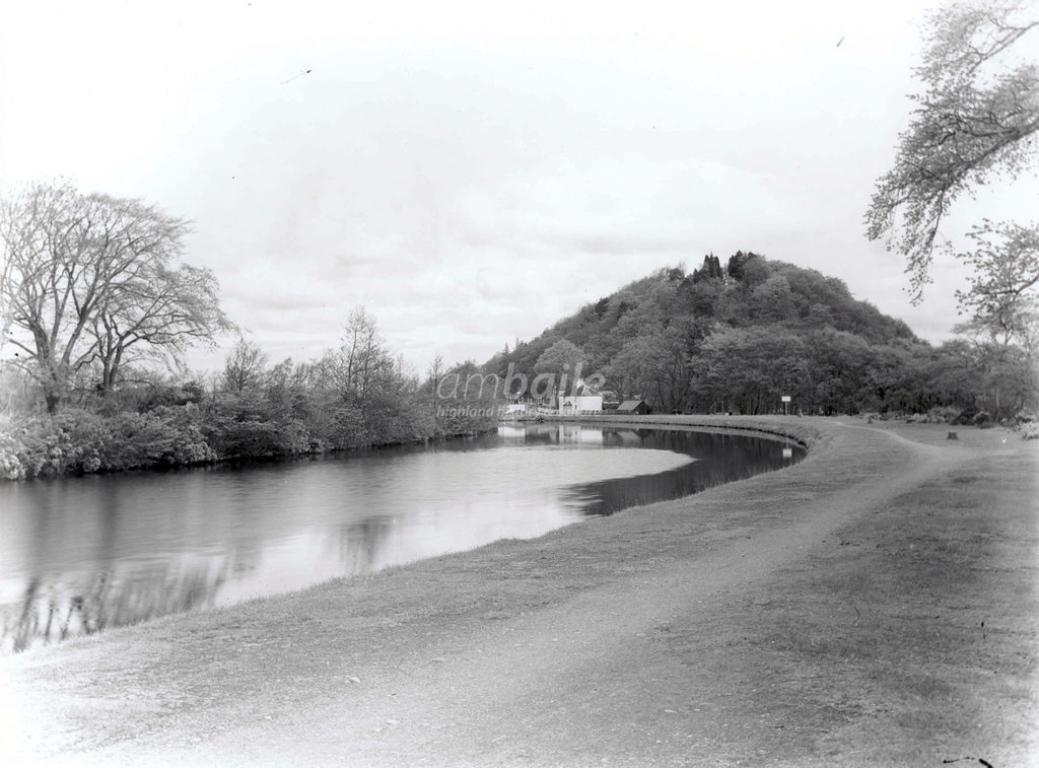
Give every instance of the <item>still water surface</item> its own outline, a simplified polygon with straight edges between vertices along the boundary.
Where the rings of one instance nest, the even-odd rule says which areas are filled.
[[[607,428],[556,424],[499,428],[496,433],[424,447],[383,449],[337,457],[272,464],[74,478],[0,485],[0,652],[7,653],[173,612],[229,604],[474,547],[504,538],[532,538],[590,515],[608,514],[633,505],[691,494],[709,486],[782,466],[801,457],[801,448],[750,436],[704,432]]]

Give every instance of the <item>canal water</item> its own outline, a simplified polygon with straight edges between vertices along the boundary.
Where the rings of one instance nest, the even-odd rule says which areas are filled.
[[[746,435],[713,432],[590,427],[572,424],[501,426],[495,433],[420,447],[389,448],[322,458],[273,463],[0,484],[0,653],[8,654],[78,635],[176,612],[231,604],[255,597],[287,592],[339,577],[349,577],[442,554],[474,548],[502,538],[532,538],[590,515],[605,515],[636,505],[691,494],[710,486],[784,466],[804,455],[797,446]]]

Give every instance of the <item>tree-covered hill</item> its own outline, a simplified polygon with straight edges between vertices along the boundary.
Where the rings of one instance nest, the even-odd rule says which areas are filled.
[[[992,350],[983,343],[954,342],[937,349],[917,338],[904,322],[884,315],[868,302],[855,299],[841,280],[817,272],[750,253],[737,252],[725,262],[710,254],[692,274],[678,268],[660,270],[576,311],[532,340],[495,355],[483,369],[504,376],[509,369],[531,375],[545,369],[543,354],[563,340],[575,346],[585,375],[600,371],[606,378],[606,387],[622,397],[642,396],[658,410],[766,412],[779,410],[781,395],[790,395],[797,410],[826,413],[872,410],[924,411],[937,406],[965,409],[989,408],[1002,414],[1019,410],[1032,402],[1035,382],[1023,349]]]

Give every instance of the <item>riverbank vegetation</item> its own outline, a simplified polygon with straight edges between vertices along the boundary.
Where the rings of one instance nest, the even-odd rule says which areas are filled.
[[[736,252],[726,262],[711,254],[691,274],[679,267],[661,270],[585,307],[535,338],[496,355],[484,368],[505,377],[507,370],[535,371],[545,356],[565,339],[586,375],[600,371],[619,398],[643,398],[658,412],[730,412],[752,414],[783,412],[782,396],[789,396],[793,411],[826,415],[867,412],[933,415],[933,419],[995,421],[1026,415],[1037,406],[1036,337],[1033,319],[1023,318],[1018,334],[991,334],[988,327],[966,323],[959,337],[936,346],[920,339],[902,322],[886,316],[868,303],[854,299],[840,279],[751,253]]]
[[[407,368],[380,339],[374,320],[362,310],[350,314],[340,343],[315,360],[270,362],[262,349],[242,336],[218,374],[192,374],[183,367],[184,352],[193,344],[212,344],[219,333],[242,332],[221,312],[215,275],[180,260],[187,224],[143,202],[82,193],[67,185],[37,185],[0,205],[0,241],[3,245],[0,297],[4,355],[0,374],[0,478],[13,479],[195,464],[231,459],[274,457],[419,441],[480,431],[491,426],[490,409],[480,402],[434,391],[440,369],[424,379]]]
[[[430,384],[407,371],[380,346],[370,347],[350,366],[351,347],[342,344],[317,360],[300,362],[285,360],[271,366],[256,344],[241,340],[228,358],[225,370],[217,376],[179,380],[142,371],[105,396],[91,389],[71,390],[71,403],[53,414],[32,407],[34,389],[22,379],[14,399],[17,403],[0,424],[0,477],[15,479],[209,463],[225,460],[295,456],[373,446],[416,442],[485,430],[494,425],[487,409],[445,407],[445,401],[435,397]]]
[[[11,479],[198,464],[224,460],[294,456],[363,447],[414,442],[482,431],[493,425],[488,409],[445,408],[445,401],[435,397],[430,383],[409,372],[379,344],[367,343],[363,351],[344,343],[317,360],[298,362],[285,360],[271,366],[257,345],[243,340],[236,345],[220,375],[182,380],[141,371],[109,394],[72,388],[70,404],[51,415],[31,406],[37,394],[23,378],[13,407],[0,426],[0,476]],[[374,325],[362,312],[351,321]]]

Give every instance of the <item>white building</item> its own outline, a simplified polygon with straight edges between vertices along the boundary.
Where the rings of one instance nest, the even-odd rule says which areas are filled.
[[[558,399],[559,407],[559,415],[588,415],[601,414],[603,410],[603,399],[601,395],[560,395]]]

